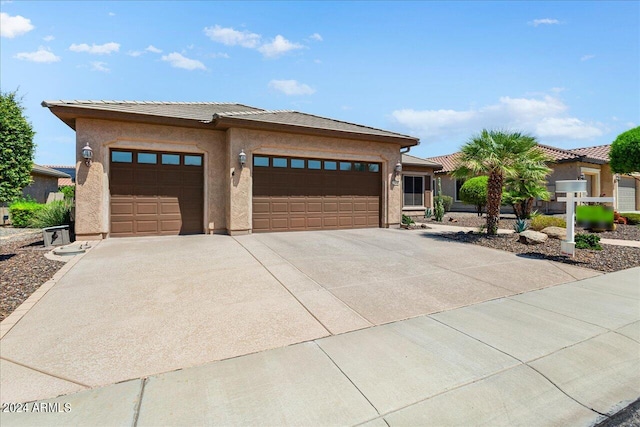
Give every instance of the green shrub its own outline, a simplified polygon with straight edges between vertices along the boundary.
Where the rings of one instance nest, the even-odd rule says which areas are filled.
[[[636,225],[640,224],[640,214],[636,213],[620,213],[620,216],[626,218],[627,220],[627,224],[632,225]]]
[[[453,203],[453,199],[451,196],[443,195],[439,195],[434,197],[434,203],[437,203],[439,199],[442,203],[445,212],[449,212],[451,209]]]
[[[517,233],[521,233],[525,231],[530,227],[524,219],[517,219],[513,227],[515,232]]]
[[[432,217],[433,213],[432,209],[431,208],[427,208],[425,209],[425,213],[424,215],[426,219],[430,219]]]
[[[411,217],[404,214],[402,214],[402,224],[406,225],[410,225],[415,223],[415,222]]]
[[[616,173],[629,174],[635,172],[640,172],[640,125],[620,134],[611,145],[609,153],[611,171]]]
[[[464,202],[475,206],[478,216],[481,216],[483,207],[487,204],[487,196],[488,176],[479,176],[471,178],[464,182],[464,183],[460,189],[460,200]]]
[[[42,228],[63,225],[70,225],[71,203],[65,200],[60,201],[54,201],[45,205],[37,211],[30,221],[30,226],[36,228]]]
[[[18,200],[9,205],[9,210],[12,226],[20,228],[28,227],[31,221],[38,211],[39,211],[45,206],[43,205],[31,200]]]
[[[59,191],[63,193],[64,195],[64,199],[67,200],[73,200],[75,197],[75,186],[65,186],[59,188]]]
[[[580,233],[575,235],[575,247],[579,249],[583,249],[602,250],[602,246],[600,244],[600,237],[594,234],[588,234]]]
[[[565,228],[566,226],[566,222],[563,218],[559,217],[541,215],[532,219],[530,226],[530,228],[536,231],[539,231],[547,227],[552,226],[560,227]]]

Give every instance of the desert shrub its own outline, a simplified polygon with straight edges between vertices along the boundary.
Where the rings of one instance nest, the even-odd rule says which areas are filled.
[[[465,203],[475,205],[478,216],[481,216],[482,210],[487,203],[487,194],[488,176],[479,176],[471,178],[464,182],[464,183],[460,189],[460,199]]]
[[[524,219],[517,219],[513,227],[515,232],[517,233],[521,233],[525,231],[530,227]]]
[[[425,213],[424,215],[426,219],[430,219],[432,217],[433,213],[432,209],[431,208],[427,208],[425,209]]]
[[[562,227],[566,227],[566,222],[563,218],[551,216],[541,215],[532,219],[530,226],[530,228],[536,231],[539,231],[547,227],[551,226]]]
[[[410,225],[415,223],[415,222],[411,217],[404,214],[402,214],[402,224],[406,225]]]
[[[637,225],[640,224],[640,214],[636,213],[621,213],[620,216],[626,218],[627,220],[627,224],[633,225]]]
[[[75,186],[66,186],[58,188],[60,189],[58,190],[63,193],[65,201],[66,200],[73,200],[75,197]]]
[[[434,197],[434,203],[438,203],[438,200],[441,201],[445,212],[449,212],[450,211],[453,204],[453,197],[445,195],[439,195]]]
[[[14,202],[9,206],[9,211],[12,225],[15,227],[22,228],[30,226],[31,221],[37,213],[38,211],[42,210],[45,205],[36,202],[32,200],[21,199]]]
[[[63,225],[70,225],[71,205],[67,200],[62,200],[60,201],[55,201],[45,205],[37,211],[30,221],[30,226],[37,228],[42,228]]]
[[[593,234],[588,234],[580,233],[575,235],[575,247],[579,249],[583,249],[602,250],[602,246],[600,244],[600,237]]]

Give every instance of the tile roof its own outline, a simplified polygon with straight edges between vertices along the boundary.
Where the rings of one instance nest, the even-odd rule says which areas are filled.
[[[552,159],[552,162],[558,162],[577,161],[586,160],[583,155],[574,150],[567,150],[542,144],[538,144],[538,147],[547,155]],[[457,152],[452,154],[427,158],[427,160],[442,164],[443,168],[437,173],[447,173],[454,170],[461,153]]]
[[[67,174],[51,168],[35,164],[33,164],[32,169],[32,174],[36,174],[56,177],[61,178],[70,178],[70,175]]]
[[[211,124],[215,128],[219,120],[250,123],[265,123],[300,128],[325,130],[364,135],[387,137],[413,141],[407,145],[416,145],[419,139],[415,137],[366,126],[289,110],[266,110],[237,103],[203,102],[162,102],[140,101],[110,101],[55,100],[42,102],[42,106],[50,108],[61,107],[71,108],[77,111],[109,112],[114,113],[136,115],[140,117],[171,118],[198,122],[202,124]]]
[[[420,158],[406,154],[402,154],[402,164],[429,167],[433,168],[437,170],[443,166],[438,163],[426,159]]]
[[[58,178],[58,185],[59,187],[66,186],[74,186],[75,184],[72,180],[71,178]]]
[[[604,145],[590,147],[578,148],[570,150],[575,153],[585,156],[586,158],[604,161],[609,163],[609,153],[611,144]]]

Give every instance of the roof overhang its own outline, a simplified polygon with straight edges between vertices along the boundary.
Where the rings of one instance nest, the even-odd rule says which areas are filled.
[[[55,105],[43,101],[41,106],[49,108],[52,113],[71,128],[76,131],[76,119],[82,118],[119,121],[136,123],[153,124],[203,129],[226,130],[232,128],[239,128],[309,135],[342,138],[363,141],[369,141],[398,144],[403,148],[419,145],[419,138],[369,134],[339,130],[280,123],[251,120],[238,116],[233,117],[213,115],[211,121],[205,121],[147,114],[142,114],[127,112],[109,111],[79,106]]]

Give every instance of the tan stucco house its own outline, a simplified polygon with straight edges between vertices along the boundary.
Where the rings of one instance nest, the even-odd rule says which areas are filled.
[[[254,232],[372,227],[389,227],[400,223],[403,192],[397,165],[401,162],[401,151],[419,143],[417,138],[383,130],[294,111],[273,111],[232,103],[205,103],[106,101],[46,101],[41,104],[76,131],[76,234],[79,239],[101,239],[107,237],[210,233],[244,234]],[[87,165],[81,151],[88,145],[93,153],[91,162]]]
[[[555,182],[559,180],[565,180],[578,179],[582,174],[587,181],[587,191],[589,196],[614,196],[616,200],[615,209],[621,212],[640,210],[640,177],[616,175],[611,172],[608,156],[610,145],[579,148],[570,150],[539,144],[539,148],[553,160],[548,165],[553,171],[547,179],[547,188],[551,195],[551,201],[536,200],[533,208],[545,213],[565,213],[565,204],[556,201]],[[454,153],[448,155],[431,157],[427,160],[443,165],[442,169],[436,172],[436,176],[441,178],[443,194],[453,197],[454,201],[452,211],[476,211],[474,206],[462,203],[459,199],[459,191],[464,181],[452,177],[451,173],[455,167],[460,153]],[[503,207],[503,211],[510,212],[511,207]]]
[[[70,179],[70,176],[66,173],[44,166],[33,164],[31,174],[31,183],[22,190],[24,196],[29,197],[40,203],[44,203],[47,201],[49,194],[58,192],[59,186],[59,179]]]

